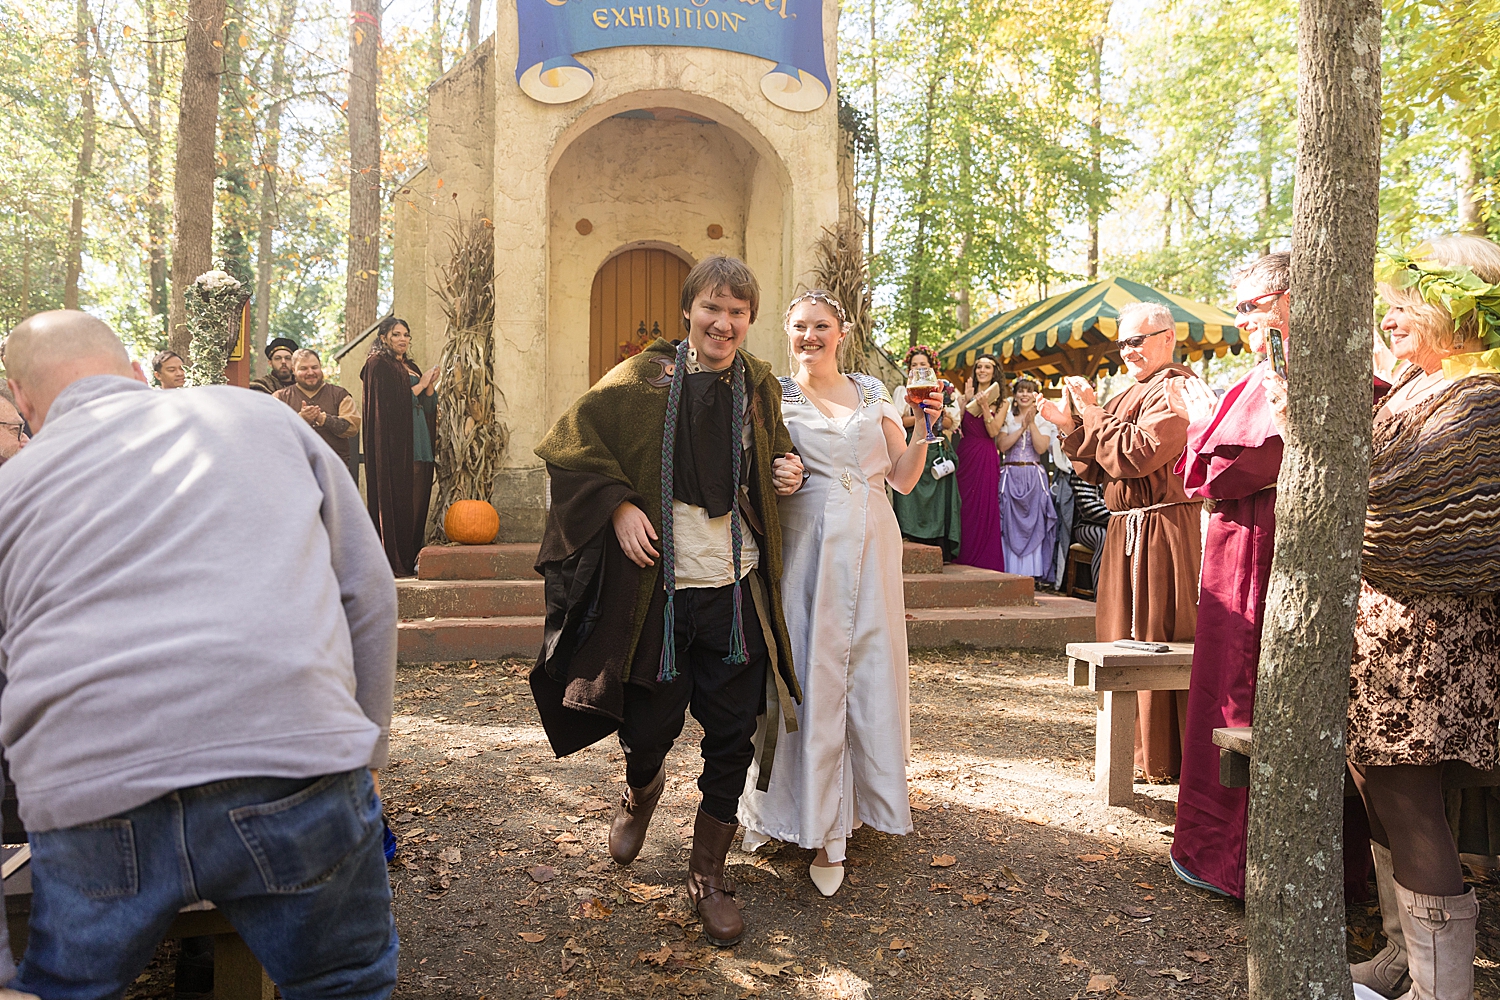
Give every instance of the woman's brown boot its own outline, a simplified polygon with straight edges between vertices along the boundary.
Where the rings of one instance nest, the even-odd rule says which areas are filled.
[[[738,906],[733,898],[734,890],[724,875],[725,861],[734,836],[738,829],[738,823],[722,823],[699,808],[696,818],[687,887],[690,900],[695,906],[706,937],[714,946],[727,947],[735,945],[744,933],[744,922]]]
[[[664,765],[645,788],[637,789],[628,785],[613,815],[608,841],[609,851],[615,862],[621,865],[629,865],[635,860],[643,847],[649,824],[664,787],[665,769]]]

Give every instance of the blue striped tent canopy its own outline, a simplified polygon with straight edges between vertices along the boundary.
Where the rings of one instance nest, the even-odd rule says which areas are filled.
[[[1229,314],[1214,306],[1160,291],[1129,279],[1113,278],[1089,284],[992,317],[972,327],[939,350],[941,366],[946,370],[966,368],[979,354],[994,354],[1008,372],[1029,372],[1044,376],[1080,375],[1093,376],[1101,366],[1116,367],[1119,362],[1116,340],[1119,309],[1134,302],[1154,302],[1166,305],[1174,316],[1179,359],[1198,360],[1208,351],[1217,356],[1240,351],[1240,336]]]

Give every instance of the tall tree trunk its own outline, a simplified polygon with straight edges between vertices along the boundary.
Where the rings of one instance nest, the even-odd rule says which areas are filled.
[[[249,100],[250,87],[245,72],[244,46],[248,43],[246,14],[240,6],[230,6],[227,11],[221,91],[218,194],[218,238],[219,254],[225,270],[247,285],[253,279],[250,264],[250,235],[255,227],[249,176],[252,156],[252,140],[255,124]]]
[[[1372,267],[1378,221],[1381,7],[1379,0],[1302,0],[1299,10],[1298,138],[1292,243],[1289,423],[1276,512],[1277,532],[1254,705],[1255,735],[1250,774],[1246,896],[1250,996],[1256,1000],[1353,996],[1347,961],[1341,842],[1348,686],[1370,456],[1371,305],[1374,293]]]
[[[871,121],[874,162],[869,201],[869,208],[866,229],[867,243],[866,258],[869,266],[873,268],[875,260],[875,226],[877,199],[881,180],[882,162],[879,121],[878,54],[877,17],[878,0],[870,0],[869,32],[871,69]]]
[[[959,148],[959,188],[963,214],[963,228],[956,276],[956,315],[958,330],[963,331],[969,329],[971,318],[971,291],[972,277],[969,264],[974,228],[974,203],[972,187],[972,141],[968,129],[961,129],[958,136]]]
[[[75,35],[76,55],[75,82],[80,89],[81,103],[79,118],[80,141],[73,186],[67,251],[64,293],[64,308],[78,310],[84,229],[84,201],[92,172],[96,138],[96,122],[90,49],[90,14],[86,0],[78,0],[76,7],[76,28]]]
[[[350,34],[351,62],[348,104],[350,159],[349,207],[350,212],[345,310],[346,340],[353,339],[376,320],[380,266],[380,141],[378,101],[380,25],[380,0],[352,0]]]
[[[1172,243],[1172,226],[1174,206],[1174,196],[1169,192],[1166,197],[1166,203],[1164,211],[1163,244],[1163,249],[1169,249]]]
[[[164,60],[154,0],[142,0],[147,39],[146,52],[147,76],[147,206],[148,262],[150,289],[150,308],[162,332],[166,332],[170,295],[167,285],[166,249],[167,241],[166,233],[167,213],[164,201],[162,108],[164,88]]]
[[[443,36],[442,0],[432,0],[432,16],[429,46],[433,69],[433,79],[436,80],[442,77],[444,70]]]
[[[1271,123],[1268,116],[1262,115],[1259,125],[1259,176],[1261,187],[1260,226],[1262,239],[1262,253],[1267,255],[1271,253],[1271,234],[1273,199],[1273,154],[1270,135]]]
[[[916,345],[920,339],[924,280],[926,271],[927,231],[930,220],[931,176],[935,127],[934,120],[936,97],[942,75],[940,56],[946,47],[940,44],[932,60],[931,74],[924,102],[921,163],[919,170],[917,221],[912,253],[908,266],[910,271],[908,347]]]
[[[273,101],[267,113],[260,177],[259,230],[256,256],[257,274],[255,299],[256,312],[250,359],[254,370],[259,370],[268,336],[272,307],[271,280],[273,268],[273,236],[277,218],[277,188],[279,165],[279,144],[281,121],[286,102],[287,79],[285,53],[288,36],[293,28],[297,4],[295,0],[281,0],[278,22],[272,41],[272,62],[270,95]]]
[[[482,0],[469,0],[468,6],[467,25],[468,51],[472,51],[478,47],[480,41],[481,19],[483,4]]]
[[[184,289],[202,273],[211,269],[219,82],[222,69],[222,37],[226,0],[188,0],[185,43],[174,172],[173,234],[169,339],[171,349],[187,358],[190,353],[190,338],[184,314]]]
[[[1090,151],[1090,176],[1093,187],[1088,208],[1087,276],[1089,281],[1098,281],[1099,249],[1099,228],[1101,209],[1100,198],[1103,187],[1102,154],[1102,56],[1104,38],[1101,24],[1101,32],[1092,39],[1090,65],[1092,106],[1089,131]],[[1107,21],[1108,11],[1107,5],[1104,16]]]
[[[1485,226],[1482,217],[1480,188],[1482,180],[1473,147],[1466,141],[1460,148],[1458,166],[1458,230],[1463,233],[1485,236]]]

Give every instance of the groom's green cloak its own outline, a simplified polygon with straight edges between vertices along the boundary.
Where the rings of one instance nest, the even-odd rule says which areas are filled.
[[[534,692],[553,748],[562,756],[613,733],[622,715],[625,683],[654,687],[661,654],[664,599],[660,563],[642,570],[625,558],[614,535],[610,515],[625,500],[644,511],[659,537],[661,532],[661,464],[666,406],[676,346],[659,338],[640,354],[615,366],[562,416],[534,451],[547,465],[551,481],[551,501],[537,568],[546,580],[548,613],[545,645],[532,676]],[[752,438],[747,520],[755,533],[760,553],[755,592],[780,689],[801,702],[801,692],[793,668],[781,597],[782,541],[771,459],[794,448],[781,416],[781,387],[768,364],[743,351]],[[777,699],[791,729],[796,727],[787,699]]]

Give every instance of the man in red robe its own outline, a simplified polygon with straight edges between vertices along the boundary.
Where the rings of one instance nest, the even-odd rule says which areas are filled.
[[[1248,790],[1224,788],[1219,781],[1219,751],[1211,742],[1214,728],[1251,726],[1263,617],[1274,548],[1276,488],[1284,443],[1273,411],[1278,400],[1284,408],[1285,382],[1274,375],[1270,361],[1262,361],[1226,393],[1210,417],[1191,426],[1186,450],[1177,466],[1189,496],[1213,502],[1204,544],[1202,580],[1174,840],[1170,856],[1177,875],[1195,886],[1242,899],[1244,895]],[[1272,330],[1285,338],[1290,328],[1290,254],[1281,251],[1260,258],[1242,271],[1237,280],[1237,323],[1252,351],[1265,355]],[[1367,823],[1358,799],[1346,800],[1345,837],[1346,895],[1362,900],[1370,868]]]
[[[1062,447],[1081,479],[1101,486],[1111,514],[1097,583],[1096,636],[1099,642],[1130,638],[1147,641],[1193,642],[1202,538],[1199,501],[1188,498],[1173,468],[1182,452],[1193,416],[1210,408],[1211,395],[1193,370],[1174,362],[1176,322],[1166,305],[1138,302],[1120,310],[1117,335],[1121,358],[1136,384],[1099,406],[1090,381],[1072,376],[1066,382],[1067,410],[1047,400],[1041,413],[1064,433]],[[1186,711],[1185,692],[1138,692],[1136,764],[1148,778],[1176,777],[1181,763],[1181,730]]]
[[[1276,484],[1284,446],[1265,393],[1272,366],[1262,361],[1228,391],[1209,418],[1191,427],[1187,447],[1177,467],[1189,496],[1213,502],[1204,544],[1204,559],[1172,860],[1175,871],[1190,884],[1239,898],[1244,896],[1248,789],[1223,787],[1219,781],[1219,754],[1211,739],[1215,727],[1250,727],[1266,595],[1274,547]],[[1240,276],[1236,288],[1240,302],[1237,322],[1252,350],[1264,355],[1269,330],[1289,330],[1289,253],[1279,252],[1259,259]]]

